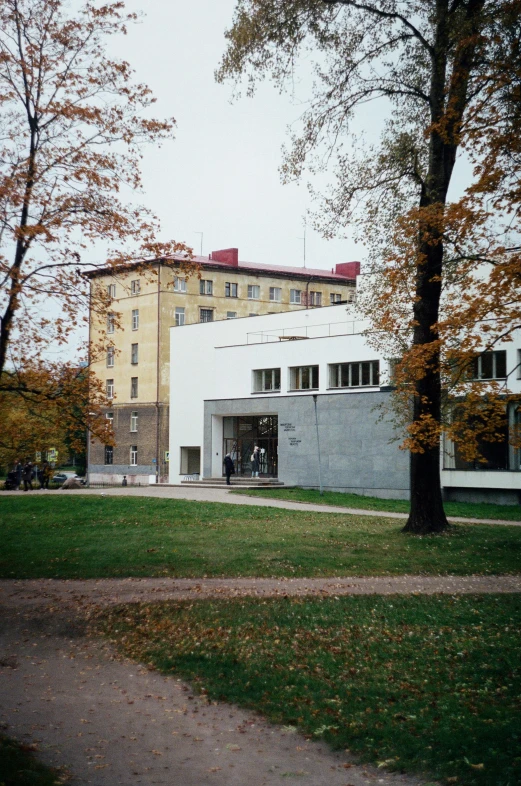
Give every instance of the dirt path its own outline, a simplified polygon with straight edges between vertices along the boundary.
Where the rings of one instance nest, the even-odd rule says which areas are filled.
[[[48,764],[68,770],[71,786],[161,785],[172,786],[278,786],[294,781],[311,786],[366,786],[371,783],[386,786],[420,786],[425,780],[390,774],[380,769],[354,765],[347,752],[333,753],[323,744],[307,740],[293,729],[269,725],[261,717],[229,705],[209,703],[191,693],[189,686],[174,676],[168,678],[130,661],[116,658],[108,646],[86,635],[84,614],[85,595],[63,602],[43,581],[40,594],[33,585],[31,600],[19,584],[0,615],[0,729],[16,739],[37,746],[37,756]],[[112,601],[122,599],[113,586]]]

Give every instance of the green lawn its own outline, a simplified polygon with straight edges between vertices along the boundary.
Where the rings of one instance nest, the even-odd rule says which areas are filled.
[[[409,513],[409,501],[401,500],[391,500],[348,493],[326,491],[321,497],[318,490],[297,488],[276,488],[263,490],[233,490],[232,493],[265,498],[269,498],[353,508],[368,510],[398,512]],[[503,505],[479,503],[445,502],[444,507],[447,516],[516,521],[521,522],[521,505]]]
[[[127,656],[188,679],[211,700],[226,701],[259,711],[273,721],[303,730],[314,739],[324,739],[337,749],[346,748],[367,761],[464,786],[513,786],[521,782],[521,606],[518,595],[494,596],[368,597],[220,600],[128,606],[106,612],[98,624]]]
[[[302,576],[436,574],[496,574],[519,573],[521,566],[521,528],[506,526],[456,525],[445,535],[422,537],[401,534],[401,522],[375,517],[287,510],[272,508],[132,497],[75,496],[49,492],[49,496],[0,496],[0,529],[2,536],[0,555],[0,578],[84,578],[136,576]]]
[[[37,761],[34,756],[34,746],[21,745],[10,739],[0,734],[0,786],[56,786],[65,783],[63,774],[45,766]]]

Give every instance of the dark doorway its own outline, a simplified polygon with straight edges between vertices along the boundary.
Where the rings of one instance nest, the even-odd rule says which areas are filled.
[[[251,456],[256,444],[260,449],[260,476],[269,477],[278,477],[278,416],[247,416],[223,417],[224,455],[230,453],[235,465],[236,474],[240,476],[251,476]]]

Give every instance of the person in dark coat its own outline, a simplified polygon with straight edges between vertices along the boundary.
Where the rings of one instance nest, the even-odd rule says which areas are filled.
[[[15,463],[14,469],[16,480],[16,487],[15,485],[16,490],[19,490],[22,482],[23,466],[21,462],[17,459]]]
[[[231,485],[230,480],[230,476],[235,473],[234,463],[231,457],[230,453],[227,453],[224,459],[224,464],[226,477],[226,481],[227,485]]]
[[[252,466],[252,477],[259,477],[260,463],[260,450],[259,446],[255,445],[253,453],[251,458]]]
[[[33,490],[32,482],[33,476],[33,467],[32,462],[28,461],[23,468],[22,478],[24,485],[24,491]]]

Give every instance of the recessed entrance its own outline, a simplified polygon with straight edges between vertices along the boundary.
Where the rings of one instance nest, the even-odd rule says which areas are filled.
[[[251,476],[251,455],[256,444],[260,449],[260,475],[266,477],[278,477],[278,416],[247,416],[223,417],[223,441],[224,455],[230,453],[234,462],[236,474],[240,476]]]

